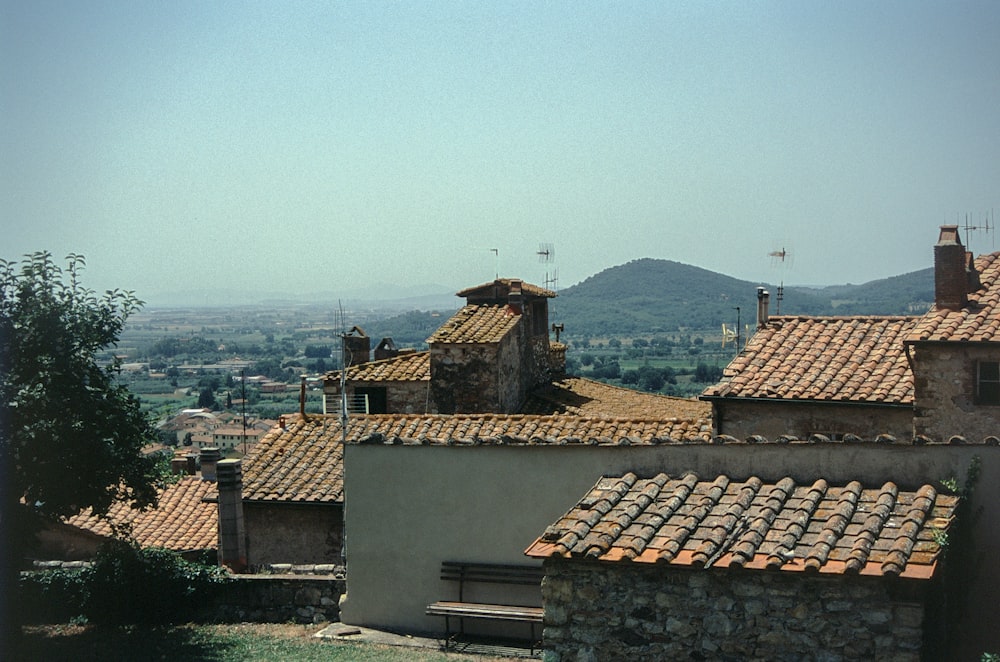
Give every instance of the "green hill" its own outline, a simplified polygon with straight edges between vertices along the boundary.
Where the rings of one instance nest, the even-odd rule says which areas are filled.
[[[736,323],[738,306],[742,323],[754,323],[756,318],[756,289],[762,284],[771,294],[771,315],[779,313],[776,285],[744,281],[700,268],[671,261],[645,258],[607,269],[561,292],[553,302],[552,322],[565,324],[566,333],[572,336],[601,336],[672,332],[682,329],[715,329]],[[784,315],[911,314],[925,311],[933,298],[933,269],[924,270],[860,285],[846,285],[821,288],[785,287],[780,313]]]

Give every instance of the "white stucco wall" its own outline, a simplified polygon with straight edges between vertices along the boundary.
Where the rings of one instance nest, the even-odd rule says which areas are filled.
[[[876,446],[872,444],[693,445],[666,446],[427,446],[349,445],[345,450],[347,593],[340,616],[345,623],[405,631],[440,632],[443,628],[442,619],[424,615],[426,604],[450,597],[454,587],[439,579],[440,563],[445,560],[529,563],[522,551],[591,488],[600,476],[634,471],[645,476],[662,471],[675,475],[691,469],[706,479],[724,473],[739,478],[755,475],[772,482],[788,475],[800,483],[822,477],[833,483],[857,479],[875,486],[893,478],[905,489],[955,476],[963,479],[970,459],[977,454],[982,459],[982,474],[975,501],[983,508],[977,527],[975,547],[985,561],[972,598],[976,605],[969,613],[969,630],[993,647],[980,650],[1000,650],[1000,632],[990,624],[994,606],[1000,603],[1000,568],[993,561],[1000,553],[1000,447],[970,446]]]

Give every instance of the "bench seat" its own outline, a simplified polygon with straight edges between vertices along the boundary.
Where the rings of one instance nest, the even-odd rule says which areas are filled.
[[[427,615],[448,616],[534,622],[541,623],[543,619],[543,608],[539,607],[519,606],[460,602],[440,601],[428,605],[426,611]]]

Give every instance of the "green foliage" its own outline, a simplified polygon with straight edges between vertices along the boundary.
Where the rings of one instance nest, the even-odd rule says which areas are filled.
[[[226,571],[216,566],[189,562],[169,550],[154,548],[141,548],[132,542],[113,540],[103,547],[91,567],[80,570],[56,570],[26,574],[21,578],[20,589],[21,601],[32,620],[62,621],[82,616],[89,622],[104,624],[149,623],[164,624],[191,620],[216,588],[227,581]]]
[[[205,387],[200,390],[197,405],[198,408],[216,409],[217,405],[214,393],[211,388]]]
[[[82,619],[86,604],[88,571],[84,569],[54,569],[45,571],[21,574],[18,587],[18,607],[24,622],[66,622],[72,619]]]
[[[954,476],[940,480],[939,483],[949,492],[962,497],[963,502],[967,502],[972,496],[980,479],[981,469],[981,459],[978,455],[972,457],[966,472],[964,483],[960,485],[958,479]]]
[[[202,565],[188,562],[169,550],[154,548],[141,548],[133,543],[115,540],[105,546],[97,557],[87,579],[88,588],[85,613],[91,621],[99,623],[168,623],[189,620],[192,612],[208,595],[215,586],[225,581],[224,571],[218,567]]]
[[[156,460],[142,456],[141,447],[157,438],[152,426],[141,410],[139,401],[116,378],[117,364],[102,366],[98,361],[98,354],[116,343],[128,316],[142,305],[132,292],[110,291],[99,297],[78,282],[84,263],[82,256],[70,255],[66,271],[57,266],[47,252],[27,256],[20,265],[0,260],[0,468],[6,492],[2,503],[8,508],[22,496],[40,514],[52,517],[66,515],[90,506],[100,515],[115,501],[126,500],[141,506],[156,503]]]

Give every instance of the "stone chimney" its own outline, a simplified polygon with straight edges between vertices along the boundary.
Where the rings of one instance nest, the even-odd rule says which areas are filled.
[[[967,306],[970,281],[970,260],[961,241],[957,225],[942,225],[938,242],[934,247],[935,301],[936,307],[957,310]]]
[[[523,305],[524,299],[522,289],[522,280],[511,279],[510,283],[510,287],[508,295],[508,305],[519,314],[521,314],[523,310]]]
[[[241,572],[247,569],[247,549],[242,499],[242,477],[241,460],[233,459],[225,459],[217,462],[218,490],[218,551],[219,563],[236,572]]]
[[[221,460],[222,456],[220,449],[216,447],[205,447],[201,449],[200,458],[202,480],[216,481],[217,471],[217,463]]]
[[[188,460],[182,456],[174,456],[171,460],[171,471],[172,475],[185,475],[187,472]]]
[[[348,333],[343,335],[343,366],[350,366],[362,364],[369,362],[371,349],[370,340],[364,330],[355,325]]]
[[[386,337],[381,340],[374,350],[374,360],[378,361],[379,360],[396,357],[400,353],[391,337]]]

